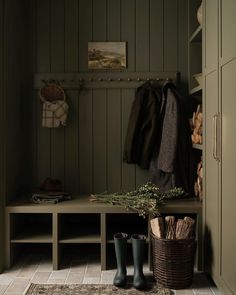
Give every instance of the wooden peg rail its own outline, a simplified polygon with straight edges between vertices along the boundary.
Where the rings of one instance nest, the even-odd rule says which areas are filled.
[[[171,81],[177,85],[180,79],[180,74],[176,72],[131,72],[133,73],[125,72],[87,72],[85,73],[42,73],[34,75],[34,88],[37,89],[41,88],[45,83],[50,81],[58,83],[65,89],[71,89],[90,88],[94,89],[99,88],[136,88],[146,81]]]

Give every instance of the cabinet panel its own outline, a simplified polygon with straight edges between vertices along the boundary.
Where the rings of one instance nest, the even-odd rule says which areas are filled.
[[[213,121],[214,115],[218,113],[218,72],[214,71],[205,78],[205,95],[206,99],[205,108],[205,153],[205,177],[206,175],[205,188],[206,202],[205,206],[206,218],[206,256],[205,254],[206,260],[207,269],[213,276],[217,276],[219,249],[218,251],[219,227],[219,219],[218,214],[216,214],[219,210],[219,166],[218,161],[214,160],[213,153],[214,143],[213,136],[214,130]]]
[[[233,130],[236,130],[235,109],[236,105],[235,96],[236,59],[222,67],[222,245],[221,268],[221,275],[223,279],[233,292],[236,292],[235,270],[236,260],[235,251],[236,247],[235,226],[236,222],[235,209],[236,205],[235,192],[235,183],[236,167],[235,162],[236,140]]]
[[[222,21],[221,25],[222,37],[222,56],[223,60],[230,59],[235,56],[236,52],[236,42],[235,25],[235,21],[236,1],[234,0],[222,0]]]
[[[208,71],[212,70],[217,68],[218,58],[218,33],[216,29],[217,28],[218,14],[218,8],[217,1],[215,0],[209,0],[204,2],[206,3],[205,8],[205,9],[207,16],[205,24],[205,41],[206,39],[205,46],[206,53],[205,60],[205,66]]]

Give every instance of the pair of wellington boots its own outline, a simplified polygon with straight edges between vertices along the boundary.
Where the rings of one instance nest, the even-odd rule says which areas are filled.
[[[134,288],[140,290],[145,289],[146,285],[146,281],[143,272],[143,265],[145,253],[146,236],[142,235],[134,234],[131,237],[133,256],[134,269],[133,284]],[[126,285],[127,281],[126,259],[127,247],[127,243],[128,235],[125,233],[116,233],[114,236],[115,251],[117,264],[117,271],[113,281],[113,284],[118,287],[123,287]]]

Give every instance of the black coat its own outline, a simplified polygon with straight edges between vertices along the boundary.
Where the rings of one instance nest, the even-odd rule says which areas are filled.
[[[132,106],[128,128],[124,148],[124,160],[128,163],[137,163],[141,168],[150,169],[150,179],[153,183],[157,184],[162,191],[172,188],[176,186],[182,187],[185,191],[189,191],[189,154],[191,145],[190,134],[190,130],[183,109],[182,99],[178,93],[176,87],[171,83],[165,83],[162,87],[159,83],[152,84],[148,82],[138,88],[136,92],[135,99]]]
[[[147,82],[141,86],[136,90],[134,102],[133,102],[130,115],[127,132],[125,141],[124,148],[123,160],[128,163],[133,163],[137,164],[144,169],[148,169],[151,160],[154,152],[154,150],[157,145],[157,129],[159,117],[161,106],[161,95],[160,90],[153,87],[151,83]]]

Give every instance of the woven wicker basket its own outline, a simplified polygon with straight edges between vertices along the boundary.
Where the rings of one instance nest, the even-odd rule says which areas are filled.
[[[153,268],[153,272],[154,278],[160,286],[169,288],[174,289],[183,289],[188,287],[192,284],[194,261],[195,256],[196,244],[195,239],[178,240],[158,239],[151,233],[152,256]]]
[[[54,83],[46,83],[39,91],[39,96],[42,102],[52,102],[58,100],[65,100],[66,98],[64,90],[58,84]]]

